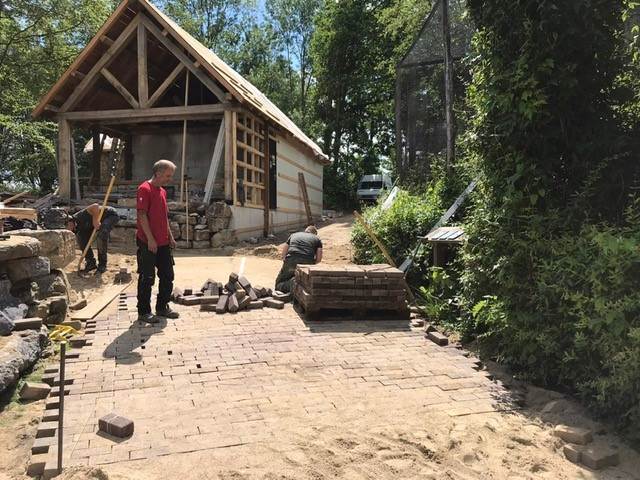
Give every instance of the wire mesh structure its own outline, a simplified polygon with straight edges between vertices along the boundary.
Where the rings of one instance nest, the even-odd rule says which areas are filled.
[[[442,0],[437,0],[418,36],[407,53],[397,66],[396,93],[396,169],[401,181],[419,182],[427,179],[430,175],[432,162],[446,157],[447,135],[445,92],[445,53],[443,27],[443,11]],[[453,62],[453,100],[463,97],[468,72],[461,61],[468,52],[474,29],[466,14],[465,0],[449,0],[449,27],[451,39],[451,55]]]

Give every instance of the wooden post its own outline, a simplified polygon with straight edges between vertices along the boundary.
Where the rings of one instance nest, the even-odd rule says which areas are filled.
[[[233,201],[233,159],[233,127],[232,123],[234,120],[233,112],[229,110],[225,110],[224,115],[225,131],[224,135],[225,145],[224,152],[225,150],[224,163],[224,185],[225,199],[228,201]]]
[[[58,437],[57,448],[57,467],[58,473],[62,473],[63,441],[64,436],[63,432],[64,422],[64,401],[65,379],[66,342],[65,340],[60,343],[60,361],[59,372],[60,384],[59,388],[60,392],[59,397],[59,402],[58,429],[57,433]]]
[[[137,29],[137,46],[138,80],[138,101],[141,108],[147,108],[148,100],[148,85],[147,62],[147,40],[146,29],[143,23],[139,23]]]
[[[453,108],[454,95],[453,88],[453,61],[451,55],[451,40],[449,14],[449,0],[442,0],[442,21],[443,35],[445,82],[445,110],[447,141],[447,174],[449,174],[455,159],[454,113]]]
[[[189,218],[189,198],[188,181],[188,177],[186,176],[182,178],[184,183],[186,194],[185,203],[186,225],[186,248],[188,248],[189,242],[189,229],[190,225]]]
[[[263,177],[264,185],[263,195],[264,205],[264,218],[263,233],[265,238],[268,237],[270,229],[270,152],[269,129],[269,124],[265,122],[264,135],[265,148],[264,150],[263,165],[264,173]]]
[[[209,204],[215,184],[215,178],[217,173],[224,148],[226,127],[225,124],[225,119],[223,116],[218,132],[209,170],[205,186],[205,192],[203,200],[205,204]]]
[[[71,192],[71,155],[70,146],[71,130],[70,121],[63,119],[58,119],[58,176],[59,194],[64,200],[69,201]]]
[[[184,180],[185,172],[186,150],[187,122],[186,118],[183,122],[182,150],[181,153],[181,174],[180,178]],[[188,69],[186,73],[185,88],[185,100],[184,98],[185,108],[188,104],[189,88],[189,81],[190,79],[189,72]],[[180,201],[183,202],[184,200],[184,184],[181,180],[180,189]]]
[[[70,140],[70,148],[72,164],[72,169],[74,181],[74,196],[76,201],[80,201],[81,197],[80,189],[80,185],[78,175],[78,167],[75,152],[75,148],[73,142],[73,138],[71,135]]]

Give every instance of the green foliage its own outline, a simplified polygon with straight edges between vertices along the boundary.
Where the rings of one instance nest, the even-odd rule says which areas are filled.
[[[411,251],[417,243],[418,236],[425,235],[432,227],[444,211],[441,201],[441,193],[444,187],[444,182],[439,182],[422,195],[413,195],[405,191],[400,191],[392,205],[389,209],[383,211],[380,205],[364,210],[364,218],[396,263],[400,263]],[[351,241],[354,247],[354,262],[363,264],[378,263],[387,263],[384,256],[367,234],[363,227],[358,222],[353,228]],[[426,247],[419,250],[414,267],[410,279],[420,278],[425,272],[425,262],[430,251]]]

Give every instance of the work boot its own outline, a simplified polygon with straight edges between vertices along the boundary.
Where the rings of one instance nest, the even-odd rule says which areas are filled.
[[[81,273],[85,273],[85,274],[97,269],[97,265],[93,262],[89,263],[90,262],[86,263],[84,269],[81,270]]]
[[[106,272],[107,270],[107,269],[106,265],[98,265],[97,269],[97,273],[101,274]]]
[[[171,319],[176,319],[180,316],[178,312],[174,311],[167,305],[166,307],[162,308],[157,308],[156,310],[156,314],[157,316],[166,318]]]
[[[139,314],[138,317],[138,321],[147,323],[151,324],[155,324],[160,322],[160,319],[156,316],[155,316],[151,313],[148,313],[144,314]]]

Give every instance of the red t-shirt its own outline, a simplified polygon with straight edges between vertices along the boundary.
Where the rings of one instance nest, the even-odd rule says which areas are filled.
[[[158,246],[164,246],[169,245],[169,237],[168,230],[169,226],[168,217],[168,209],[166,195],[166,191],[161,187],[153,186],[149,181],[145,181],[137,188],[137,210],[141,210],[146,212],[152,234]],[[138,215],[137,222],[137,238],[143,242],[148,244],[146,236],[141,226],[140,218]]]

